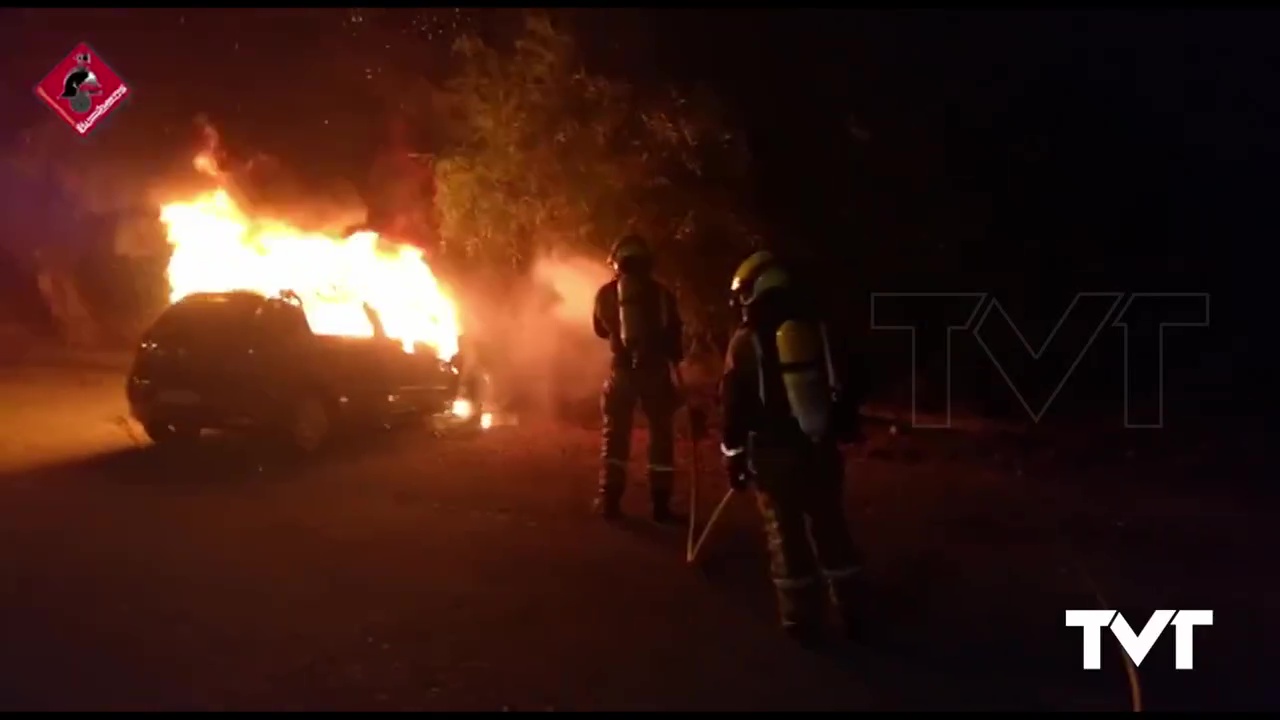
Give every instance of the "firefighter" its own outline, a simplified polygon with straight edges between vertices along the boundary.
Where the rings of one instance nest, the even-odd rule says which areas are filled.
[[[674,416],[680,402],[671,374],[672,365],[683,360],[682,325],[673,294],[652,277],[652,255],[646,242],[634,234],[617,240],[608,258],[615,278],[600,288],[594,301],[593,324],[596,335],[609,341],[612,356],[611,373],[602,390],[602,467],[595,509],[607,519],[620,517],[620,502],[626,480],[634,409],[638,403],[647,418],[650,436],[648,474],[654,521],[673,522],[670,501],[674,479]]]
[[[479,363],[477,341],[468,335],[459,335],[458,340],[459,348],[451,362],[458,372],[458,385],[457,398],[467,402],[466,425],[473,427],[482,427],[488,383],[487,375]]]
[[[842,508],[843,462],[838,443],[857,439],[857,396],[841,387],[843,371],[835,366],[827,329],[812,302],[807,302],[793,285],[789,271],[768,251],[750,255],[739,267],[731,282],[732,303],[741,309],[743,322],[730,341],[720,390],[724,415],[722,451],[731,488],[742,491],[752,482],[763,521],[783,629],[802,641],[815,641],[825,607],[824,594],[829,596],[850,635],[854,632],[855,586],[860,563]]]

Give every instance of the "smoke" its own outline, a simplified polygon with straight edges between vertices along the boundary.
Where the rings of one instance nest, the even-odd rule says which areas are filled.
[[[197,172],[217,178],[222,174],[221,168],[225,165],[227,160],[221,140],[221,136],[206,116],[200,115],[194,120],[200,137],[200,148],[193,162],[193,166]]]
[[[280,162],[278,158],[260,152],[252,155],[235,165],[230,177],[246,208],[254,215],[270,218],[313,231],[341,235],[353,226],[366,223],[368,214],[367,208],[355,186],[344,180],[331,180],[321,183],[304,179]],[[215,148],[219,148],[217,132],[210,126],[205,138],[211,139]],[[228,167],[224,154],[222,168]]]
[[[154,183],[151,194],[155,207],[220,187],[228,191],[240,207],[252,216],[272,219],[311,231],[340,235],[353,226],[365,223],[368,215],[366,206],[355,187],[350,182],[333,180],[322,183],[302,177],[275,157],[261,152],[237,156],[226,145],[216,127],[203,115],[195,119],[197,136],[193,155],[189,157],[183,167]]]
[[[464,302],[469,320],[464,322],[464,332],[478,341],[485,366],[493,375],[498,403],[525,414],[543,414],[584,421],[598,417],[599,390],[608,373],[609,357],[607,344],[594,335],[591,322],[595,293],[611,276],[599,259],[558,252],[542,255],[533,264],[531,273],[518,283],[495,281],[479,293],[471,293]]]
[[[553,292],[554,301],[551,306],[551,313],[559,321],[586,329],[590,329],[594,305],[594,297],[599,288],[611,279],[610,273],[604,264],[597,259],[560,253],[550,253],[539,258],[533,265],[532,276],[535,283]]]

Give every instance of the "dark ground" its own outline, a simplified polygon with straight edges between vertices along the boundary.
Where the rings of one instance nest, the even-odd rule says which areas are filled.
[[[1063,610],[1097,605],[1091,582],[1136,625],[1157,608],[1211,608],[1216,626],[1198,630],[1194,671],[1172,671],[1172,632],[1162,637],[1140,671],[1146,709],[1275,709],[1280,702],[1264,660],[1279,634],[1271,612],[1278,598],[1273,556],[1279,545],[1269,506],[1133,482],[1150,465],[1084,463],[1082,457],[1032,460],[967,433],[872,440],[850,454],[849,513],[868,558],[867,641],[859,647],[813,654],[791,646],[775,631],[755,510],[740,499],[712,538],[701,570],[683,565],[683,532],[634,520],[617,529],[588,516],[597,447],[589,431],[530,426],[498,428],[486,435],[432,437],[422,428],[351,443],[307,464],[261,463],[235,443],[213,441],[184,458],[134,446],[115,418],[123,411],[119,376],[105,370],[4,369],[0,493],[0,709],[848,709],[965,708],[1126,709],[1130,695],[1114,643],[1104,639],[1102,671],[1080,671],[1080,633],[1062,627]],[[703,513],[723,488],[709,443],[702,454],[708,485]],[[1179,469],[1211,484],[1222,465],[1178,462]],[[646,493],[634,487],[627,510],[639,518]]]

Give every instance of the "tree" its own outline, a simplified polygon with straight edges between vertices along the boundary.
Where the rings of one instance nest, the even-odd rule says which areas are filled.
[[[710,95],[665,89],[654,94],[587,71],[572,37],[557,29],[545,15],[531,14],[513,48],[503,51],[470,35],[454,43],[461,69],[447,86],[449,112],[459,140],[436,162],[436,200],[443,251],[472,263],[521,273],[538,254],[560,249],[603,256],[610,244],[624,232],[638,232],[648,238],[662,258],[660,270],[676,289],[694,336],[706,333],[715,309],[723,306],[721,284],[708,284],[705,274],[715,270],[722,281],[730,265],[750,244],[749,223],[736,212],[743,198],[748,159],[743,139],[728,130],[723,114]]]

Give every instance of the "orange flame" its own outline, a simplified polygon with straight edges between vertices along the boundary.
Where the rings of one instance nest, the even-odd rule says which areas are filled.
[[[400,341],[408,353],[418,344],[428,345],[444,360],[452,359],[458,349],[459,323],[456,305],[443,291],[419,248],[382,239],[375,232],[358,232],[343,238],[303,230],[273,219],[249,217],[225,189],[217,189],[187,201],[164,204],[160,215],[173,251],[167,267],[171,303],[197,292],[255,291],[269,296],[292,290],[299,297],[313,332],[322,335],[372,337],[376,331],[364,310],[365,303],[377,312],[387,336]],[[204,153],[195,159],[196,168],[216,176],[216,166]]]

